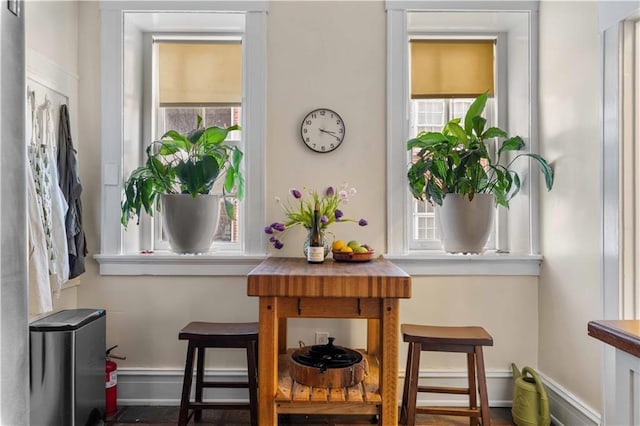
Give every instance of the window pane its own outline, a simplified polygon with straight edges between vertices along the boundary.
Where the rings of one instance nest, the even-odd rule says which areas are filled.
[[[212,126],[224,127],[225,128],[230,126],[232,122],[231,119],[231,107],[223,107],[221,108],[206,108],[204,119],[205,126],[209,127]]]
[[[161,135],[170,130],[175,130],[182,134],[185,134],[196,128],[197,120],[197,115],[200,111],[200,108],[184,108],[161,108],[164,112],[165,124],[164,129],[161,130]]]

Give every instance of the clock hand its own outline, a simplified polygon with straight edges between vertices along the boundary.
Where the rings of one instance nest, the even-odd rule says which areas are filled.
[[[324,129],[320,128],[319,130],[322,132],[330,134],[335,136],[335,132],[332,131],[328,131]]]
[[[340,139],[336,133],[332,131],[328,131],[324,129],[320,128],[319,130],[322,132],[329,134],[334,137],[339,141]]]

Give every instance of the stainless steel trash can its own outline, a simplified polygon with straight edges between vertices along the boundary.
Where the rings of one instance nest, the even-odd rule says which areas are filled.
[[[104,413],[105,405],[105,357],[106,335],[106,311],[101,309],[75,309],[61,311],[30,323],[30,424],[34,426],[86,425],[99,423]]]

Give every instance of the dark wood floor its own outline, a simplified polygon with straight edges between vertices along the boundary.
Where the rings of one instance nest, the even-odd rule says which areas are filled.
[[[178,406],[129,406],[120,408],[114,417],[107,418],[106,425],[113,426],[123,426],[132,424],[161,426],[176,425],[178,417]],[[310,426],[314,425],[337,426],[359,424],[375,424],[374,419],[368,416],[311,416],[297,415],[295,416],[281,416],[279,424],[283,426],[303,425]],[[207,425],[244,426],[250,424],[248,410],[203,410],[203,420],[197,424]],[[468,418],[460,417],[424,415],[418,415],[417,425],[460,426],[469,424]],[[510,408],[491,408],[491,420],[493,425],[498,426],[513,425],[511,416]],[[194,424],[193,419],[189,424]]]

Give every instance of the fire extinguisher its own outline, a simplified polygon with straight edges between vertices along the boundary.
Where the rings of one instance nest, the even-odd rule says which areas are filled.
[[[126,357],[114,354],[110,352],[118,346],[116,345],[106,350],[106,395],[105,412],[106,416],[112,416],[116,414],[117,410],[117,364],[110,359],[117,359],[124,360]]]

